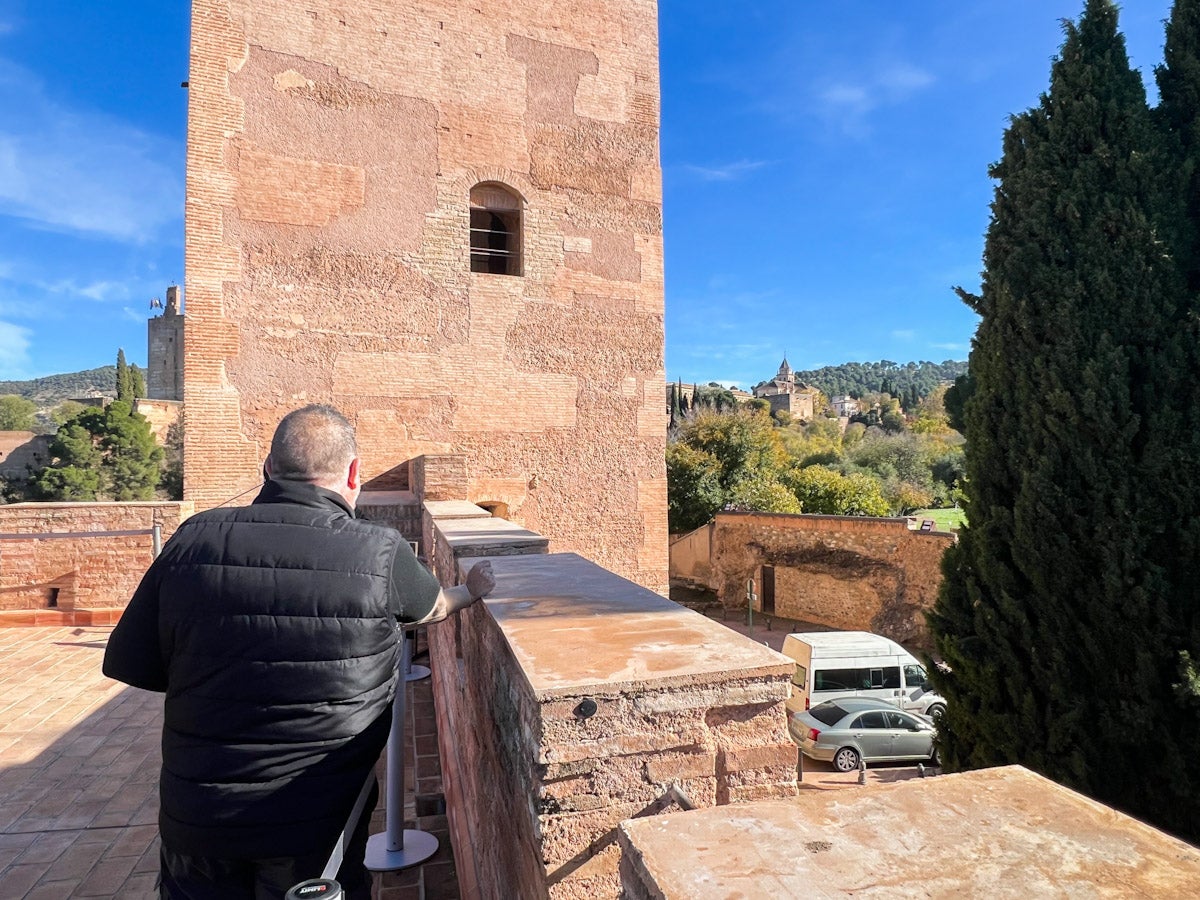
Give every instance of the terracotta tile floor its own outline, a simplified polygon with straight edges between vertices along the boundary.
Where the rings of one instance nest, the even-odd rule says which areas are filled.
[[[0,628],[0,900],[61,900],[73,897],[120,897],[124,900],[155,897],[158,846],[156,821],[161,695],[125,687],[104,677],[99,669],[110,626]],[[422,866],[383,877],[378,894],[381,900],[440,900],[459,896],[445,817],[437,814],[416,819],[416,785],[422,794],[441,793],[430,680],[411,683],[406,746],[406,823],[436,835],[441,843],[438,853]],[[373,831],[383,831],[383,812],[375,812]]]

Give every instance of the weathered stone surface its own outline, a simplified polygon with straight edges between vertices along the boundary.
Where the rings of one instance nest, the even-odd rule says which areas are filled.
[[[287,411],[313,401],[336,404],[357,425],[365,476],[386,488],[417,488],[386,476],[422,454],[462,454],[467,492],[450,498],[503,504],[506,517],[651,588],[666,590],[662,229],[656,5],[652,0],[472,5],[443,0],[349,4],[323,0],[194,0],[190,66],[186,242],[187,298],[185,495],[202,508],[225,501],[255,484],[274,426]],[[521,275],[512,277],[470,271],[470,189],[482,183],[500,183],[520,202]]]
[[[719,513],[711,527],[707,565],[703,562],[704,539],[696,537],[672,546],[681,567],[693,580],[706,580],[726,606],[745,608],[747,583],[751,577],[761,587],[763,566],[774,567],[776,617],[813,622],[840,629],[873,631],[907,644],[923,645],[929,639],[923,614],[934,605],[941,580],[940,558],[955,538],[948,534],[910,531],[904,519],[799,515]]]
[[[795,753],[779,750],[787,738],[784,705],[793,664],[782,656],[573,554],[491,557],[498,584],[492,596],[430,632],[439,697],[456,729],[475,738],[443,749],[465,801],[459,809],[481,872],[479,884],[505,884],[508,896],[616,897],[614,827],[622,816],[655,815],[678,807],[668,790],[675,785],[697,806],[795,794]],[[529,852],[546,867],[535,880],[520,854]],[[434,520],[434,538],[445,546],[442,522],[477,523],[479,519]],[[477,561],[457,558],[459,579]],[[458,670],[462,677],[452,681],[439,673]],[[450,552],[446,546],[433,549],[436,557]],[[489,817],[503,815],[503,829]]]
[[[796,799],[727,806],[624,822],[620,826],[622,895],[629,898],[761,898],[863,895],[944,898],[975,897],[1013,898],[1075,896],[1100,897],[1193,897],[1200,886],[1200,850],[1016,766],[895,783],[855,792],[803,791]]]

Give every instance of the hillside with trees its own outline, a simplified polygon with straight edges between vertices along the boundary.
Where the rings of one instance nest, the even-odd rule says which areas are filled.
[[[53,407],[65,400],[99,395],[114,396],[117,372],[116,366],[111,365],[77,372],[52,375],[24,381],[0,381],[0,396],[13,395],[32,402],[39,408]]]
[[[848,395],[857,398],[874,393],[887,393],[901,400],[908,409],[908,398],[915,394],[915,399],[923,399],[940,385],[952,383],[967,370],[967,362],[947,360],[941,363],[923,361],[900,364],[887,360],[876,362],[852,362],[794,373],[798,380],[817,388],[827,396]]]

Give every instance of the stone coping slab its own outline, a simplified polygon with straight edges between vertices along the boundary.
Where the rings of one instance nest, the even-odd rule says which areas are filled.
[[[550,541],[543,536],[502,518],[488,516],[488,518],[461,518],[435,519],[434,526],[457,557],[468,555],[481,557],[502,553],[519,553],[544,552]]]
[[[1016,765],[853,790],[807,792],[792,800],[750,803],[622,822],[619,831],[624,856],[623,877],[630,898],[745,898],[878,896],[935,898],[1124,897],[1192,897],[1200,895],[1200,850]]]
[[[470,518],[491,518],[492,514],[487,510],[467,501],[456,500],[444,501],[431,501],[424,502],[424,507],[435,520]]]
[[[724,626],[572,553],[490,558],[498,586],[484,602],[506,638],[536,696],[542,701],[581,694],[612,695],[628,691],[704,684],[749,678],[783,679],[777,701],[785,698],[794,664],[792,660]],[[479,559],[459,559],[460,570],[464,575]]]
[[[397,505],[416,505],[416,494],[408,490],[378,491],[364,491],[360,493],[357,503],[357,507],[367,507]]]

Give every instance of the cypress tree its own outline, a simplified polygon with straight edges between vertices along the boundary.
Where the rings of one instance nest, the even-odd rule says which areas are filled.
[[[146,397],[147,392],[144,374],[136,364],[129,365],[129,372],[131,396],[130,399],[134,400]]]
[[[128,401],[132,399],[132,380],[123,349],[119,347],[116,366],[116,399],[122,401]]]
[[[953,671],[933,676],[950,701],[938,735],[950,769],[1021,763],[1071,787],[1193,838],[1200,835],[1200,790],[1195,749],[1185,741],[1195,730],[1196,711],[1175,688],[1188,637],[1180,632],[1173,591],[1179,564],[1164,551],[1175,523],[1165,518],[1181,461],[1183,423],[1171,400],[1187,372],[1184,278],[1171,252],[1182,227],[1182,194],[1165,172],[1163,143],[1148,109],[1140,76],[1130,68],[1112,0],[1088,0],[1079,23],[1065,22],[1065,41],[1052,66],[1050,87],[1036,107],[1013,117],[1003,139],[1003,157],[989,172],[998,182],[986,241],[981,295],[959,294],[981,317],[970,358],[972,392],[965,404],[968,525],[943,560],[945,583],[929,622],[936,646]]]

